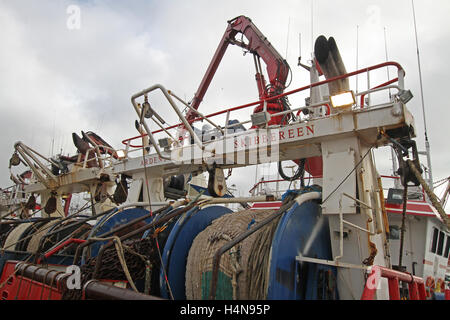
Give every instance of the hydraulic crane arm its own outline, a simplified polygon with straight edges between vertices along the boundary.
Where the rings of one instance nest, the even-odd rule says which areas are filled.
[[[283,92],[289,72],[289,65],[275,49],[248,17],[240,16],[227,22],[228,26],[225,32],[196,93],[191,104],[192,109],[197,110],[227,49],[229,44],[239,45],[254,54],[255,62],[255,66],[257,70],[256,78],[260,99],[269,97]],[[266,65],[270,85],[268,89],[263,76],[261,73],[261,69],[258,58],[262,58]],[[248,39],[248,44],[236,39],[236,35],[241,33]],[[189,110],[186,116],[188,121],[193,120],[196,115],[193,110]]]

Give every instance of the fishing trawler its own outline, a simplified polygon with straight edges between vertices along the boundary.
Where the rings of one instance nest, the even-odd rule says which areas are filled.
[[[298,64],[310,74],[310,84],[287,92],[285,84],[292,69],[248,17],[240,16],[230,21],[193,100],[189,103],[161,84],[154,84],[132,95],[131,104],[137,116],[135,126],[140,135],[122,140],[124,149],[116,150],[93,131],[73,133],[73,141],[78,151],[75,156],[47,158],[22,142],[15,143],[12,166],[26,164],[31,175],[21,182],[26,204],[2,213],[2,225],[11,226],[2,235],[0,292],[3,300],[73,299],[192,300],[251,300],[450,299],[444,282],[449,252],[449,218],[423,178],[416,145],[414,118],[406,106],[413,94],[405,87],[405,70],[398,62],[384,62],[347,73],[334,37],[319,36],[315,42],[314,57],[308,64]],[[198,108],[229,45],[239,46],[251,54],[254,60],[259,100],[205,115]],[[226,179],[236,170],[265,163],[277,164],[282,180],[292,184],[281,192],[260,191],[246,196],[233,196]],[[398,157],[397,188],[390,188],[386,196],[382,179],[375,166],[373,148],[392,147]],[[352,90],[349,79],[363,73],[373,79],[387,68],[395,69],[397,77],[357,92]],[[91,201],[75,212],[68,212],[71,194],[88,193]],[[288,100],[300,94],[308,95],[303,103],[293,106]],[[410,199],[411,191],[420,186],[426,194],[419,199]],[[285,174],[282,163],[295,163],[293,176]],[[245,110],[249,112],[245,119],[235,117]],[[260,61],[266,64],[267,81]],[[209,123],[200,129],[199,122]],[[381,99],[364,99],[379,95]],[[14,211],[16,217],[6,221]]]

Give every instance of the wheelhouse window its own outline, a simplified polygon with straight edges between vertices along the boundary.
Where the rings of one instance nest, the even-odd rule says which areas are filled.
[[[400,227],[396,225],[390,225],[389,228],[390,233],[389,234],[389,239],[394,240],[399,240],[400,238]]]
[[[438,240],[439,231],[438,229],[433,227],[433,233],[432,242],[430,250],[432,253],[436,253],[437,244]]]
[[[444,253],[444,257],[447,258],[449,257],[450,247],[450,236],[447,236],[446,239],[446,244]]]
[[[442,255],[443,254],[444,240],[445,236],[444,232],[440,231],[439,233],[439,237],[438,244],[437,253],[438,255]]]

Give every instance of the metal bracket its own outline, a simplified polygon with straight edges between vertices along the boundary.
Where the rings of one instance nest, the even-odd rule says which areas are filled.
[[[304,262],[328,265],[343,268],[360,269],[365,270],[369,270],[370,267],[361,265],[358,265],[347,263],[335,261],[320,259],[313,258],[309,257],[297,256],[296,259],[297,261]]]
[[[204,149],[202,142],[199,138],[195,133],[193,129],[185,117],[179,109],[168,92],[161,84],[156,84],[135,94],[131,97],[131,101],[139,118],[142,119],[142,124],[144,128],[147,133],[150,140],[159,156],[164,159],[171,160],[170,156],[163,155],[152,133],[145,120],[145,117],[142,117],[142,112],[145,110],[139,110],[138,105],[137,107],[136,99],[153,91],[159,88],[163,94],[182,122],[185,127],[189,132],[193,138],[197,146],[202,150]],[[159,123],[154,120],[157,124]]]

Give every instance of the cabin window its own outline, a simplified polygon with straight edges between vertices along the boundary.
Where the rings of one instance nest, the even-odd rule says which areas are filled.
[[[141,186],[139,194],[138,202],[143,202],[143,186]]]
[[[440,231],[442,232],[439,232],[439,238],[437,252],[438,255],[442,255],[443,254],[444,240],[445,236],[444,232]]]
[[[445,237],[447,238],[445,250],[444,255],[445,258],[448,258],[450,249],[450,236]]]
[[[433,234],[431,247],[430,251],[433,253],[436,253],[437,243],[439,232],[437,228],[433,228]]]
[[[389,239],[394,240],[399,240],[400,238],[400,227],[396,225],[390,225],[389,228],[390,233],[389,234]]]

